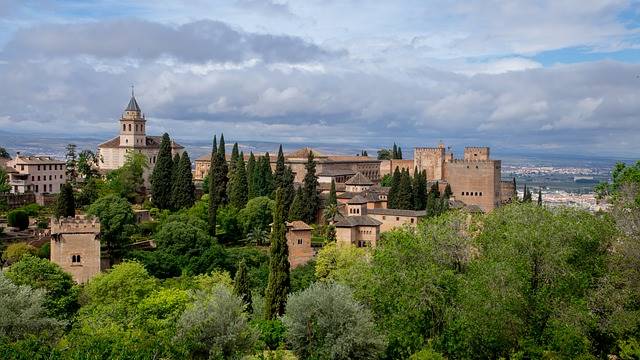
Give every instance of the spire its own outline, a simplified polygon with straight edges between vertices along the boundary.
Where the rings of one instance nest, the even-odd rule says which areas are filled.
[[[132,87],[131,97],[130,101],[125,111],[134,111],[139,112],[141,111],[135,98],[134,91],[134,87],[132,84],[131,89]]]

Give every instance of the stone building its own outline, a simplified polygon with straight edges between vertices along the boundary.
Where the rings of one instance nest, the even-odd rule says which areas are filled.
[[[402,227],[403,225],[416,226],[421,219],[426,217],[426,211],[403,210],[397,209],[375,208],[367,209],[367,215],[378,221],[381,223],[380,230],[382,232],[386,232],[398,227]]]
[[[477,205],[484,211],[490,211],[499,206],[503,201],[502,191],[503,187],[501,176],[501,161],[490,159],[490,149],[486,147],[465,147],[462,159],[455,159],[452,152],[446,150],[442,143],[436,148],[420,147],[414,149],[414,160],[416,168],[427,171],[427,181],[442,181],[448,183],[451,187],[454,199],[459,200],[468,205]]]
[[[298,150],[285,154],[285,165],[290,166],[295,176],[294,181],[300,183],[302,182],[306,173],[305,166],[310,151],[314,154],[316,165],[316,174],[322,174],[325,176],[334,176],[337,183],[341,180],[346,181],[350,176],[359,172],[374,182],[380,181],[380,160],[374,158],[362,156],[326,155],[310,148],[303,148]],[[206,154],[196,159],[195,163],[194,180],[202,180],[207,175],[210,165],[210,154]],[[270,154],[270,163],[273,170],[275,169],[277,158],[276,154]],[[245,161],[249,159],[249,154],[245,154]],[[255,157],[263,155],[254,153]]]
[[[291,222],[287,222],[286,225],[287,230],[286,235],[288,247],[288,254],[290,265],[292,269],[305,264],[311,260],[312,260],[315,254],[311,242],[311,233],[312,229],[309,225],[302,221],[295,221]]]
[[[391,160],[381,160],[380,169],[380,176],[383,177],[386,175],[392,175],[397,167],[400,171],[407,170],[412,177],[414,173],[414,160],[410,159],[409,160],[399,159],[395,159]]]
[[[37,194],[51,193],[52,194],[59,193],[62,186],[66,181],[66,163],[48,156],[25,156],[18,153],[14,159],[10,160],[6,163],[12,193],[20,194],[31,192]]]
[[[367,215],[367,200],[358,195],[346,202],[343,216],[334,224],[336,228],[336,239],[338,244],[347,245],[354,245],[358,247],[375,247],[380,239],[380,228],[381,222]]]
[[[85,283],[101,272],[100,235],[100,223],[98,219],[93,218],[91,219],[77,216],[74,218],[51,219],[51,230],[50,257],[51,261],[59,265],[65,271],[72,275],[73,279],[78,283]]]
[[[117,169],[124,165],[126,158],[126,154],[132,151],[136,151],[145,155],[148,160],[148,167],[145,172],[145,182],[148,182],[148,178],[156,163],[162,136],[146,136],[146,116],[142,112],[132,91],[131,98],[119,121],[119,136],[103,143],[98,146],[98,152],[100,160],[98,165],[101,170],[112,170]],[[182,154],[184,151],[184,147],[172,141],[171,145],[172,149],[172,158],[176,154]]]

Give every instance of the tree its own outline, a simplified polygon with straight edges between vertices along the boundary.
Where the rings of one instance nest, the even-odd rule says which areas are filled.
[[[401,147],[398,146],[397,153],[397,159],[402,159],[403,157]]]
[[[250,154],[249,159],[247,163],[247,170],[248,190],[249,188],[248,195],[248,200],[258,196],[258,192],[256,186],[257,186],[256,182],[257,174],[257,166],[254,154],[251,151]]]
[[[133,202],[141,202],[140,199],[145,193],[143,173],[148,167],[148,159],[145,155],[137,151],[132,151],[125,154],[125,163],[121,168],[114,170],[107,174],[107,186],[110,190],[110,192]]]
[[[274,183],[273,182],[273,176],[271,170],[269,153],[267,152],[264,156],[260,157],[257,163],[257,169],[255,175],[254,184],[256,188],[256,196],[272,196]]]
[[[303,189],[304,211],[302,220],[307,223],[310,224],[315,222],[320,204],[320,200],[318,192],[318,177],[316,174],[316,164],[314,158],[313,152],[309,151],[307,162],[305,166],[306,173],[304,178],[302,187]]]
[[[87,214],[97,217],[100,221],[101,227],[101,241],[106,243],[111,264],[119,257],[124,246],[129,240],[126,235],[128,227],[134,224],[134,215],[130,205],[126,200],[115,195],[108,195],[99,199],[88,208]]]
[[[220,145],[216,150],[216,137],[214,136],[213,146],[211,158],[211,163],[209,175],[210,179],[209,202],[209,218],[210,234],[215,237],[216,233],[216,215],[219,207],[227,203],[228,201],[227,195],[228,169],[225,156],[225,149],[224,136],[222,133],[220,140]]]
[[[23,242],[9,244],[2,253],[2,259],[4,263],[12,264],[20,260],[23,256],[28,255],[36,255],[37,249],[33,246]]]
[[[26,285],[17,285],[13,283],[7,278],[3,272],[0,272],[0,299],[2,299],[2,306],[0,306],[0,338],[6,338],[12,341],[20,340],[32,335],[39,336],[46,336],[55,338],[55,334],[59,332],[65,323],[47,316],[44,305],[45,301],[45,289],[33,289]]]
[[[233,146],[231,154],[228,169],[229,167],[229,173],[228,177],[230,180],[232,176],[236,169],[236,165],[237,165],[240,154],[238,144],[236,141]]]
[[[185,357],[196,359],[240,359],[251,351],[255,342],[256,335],[248,324],[243,301],[231,293],[226,287],[218,285],[209,292],[201,292],[197,294],[197,300],[182,315],[178,321],[175,342],[183,345],[187,352]]]
[[[518,202],[518,197],[517,188],[516,179],[517,178],[513,177],[512,182],[513,182],[514,196],[514,201],[512,202]]]
[[[388,160],[392,159],[393,155],[389,149],[381,149],[377,151],[377,159],[380,160]]]
[[[247,173],[245,168],[244,155],[241,153],[238,157],[232,174],[229,180],[229,203],[237,209],[241,209],[244,208],[248,200],[248,184]]]
[[[176,153],[172,161],[173,166],[172,167],[172,182],[171,180],[172,186],[171,192],[172,210],[176,210],[173,200],[175,185],[176,184],[178,175],[180,171],[180,162],[181,158],[180,154]]]
[[[90,150],[84,150],[79,153],[77,164],[77,173],[86,181],[95,177],[99,174],[96,168],[99,162],[98,157],[95,153]]]
[[[432,184],[429,190],[430,195],[432,192],[436,198],[440,198],[439,184],[437,180],[436,182]]]
[[[252,305],[251,298],[251,291],[247,271],[246,263],[243,258],[239,263],[236,272],[234,283],[234,295],[238,296],[243,302],[245,306],[246,311],[251,312]]]
[[[443,196],[448,199],[449,199],[453,193],[450,184],[447,183],[446,188],[445,186],[444,194]]]
[[[287,341],[297,356],[302,359],[376,359],[384,352],[385,346],[384,338],[377,333],[371,312],[355,300],[351,289],[346,286],[329,282],[317,282],[302,292],[290,295],[288,300],[286,313],[283,317],[283,322],[287,330]]]
[[[398,159],[398,149],[396,144],[394,142],[393,146],[392,155],[392,159]]]
[[[172,182],[173,180],[173,168],[174,166],[171,151],[171,141],[168,133],[163,133],[159,151],[157,156],[157,160],[150,179],[151,185],[151,194],[154,205],[160,209],[170,209],[172,204],[171,204],[173,188]]]
[[[522,202],[524,203],[528,203],[532,201],[532,196],[531,191],[527,188],[526,184],[525,184],[523,192],[523,198]]]
[[[21,231],[27,229],[29,225],[29,216],[24,210],[18,209],[12,211],[7,214],[7,222],[10,227],[16,227]]]
[[[299,187],[296,191],[292,204],[291,204],[288,216],[288,220],[292,221],[297,220],[303,220],[305,215],[304,194],[302,187]]]
[[[273,187],[275,192],[279,188],[285,188],[285,170],[286,172],[285,160],[282,148],[282,145],[280,145],[278,151],[275,171],[273,175]]]
[[[426,210],[427,191],[426,187],[427,183],[426,177],[424,172],[418,171],[417,166],[414,170],[413,188],[414,208],[416,210]]]
[[[11,158],[9,153],[8,152],[4,147],[0,147],[0,158],[6,159],[10,159]]]
[[[292,170],[289,165],[285,170],[284,175],[283,192],[285,213],[288,214],[290,210],[292,204],[296,193],[294,185],[294,175]]]
[[[400,182],[397,193],[395,195],[395,208],[409,210],[414,209],[415,202],[413,197],[414,193],[412,187],[412,182],[408,170],[404,169],[402,172]]]
[[[543,202],[542,200],[542,196],[541,189],[539,189],[538,193],[537,204],[538,206],[542,206]]]
[[[66,160],[66,173],[67,179],[73,183],[75,183],[77,179],[78,174],[77,167],[77,163],[76,144],[68,144],[66,147],[66,151],[67,151],[65,156]]]
[[[272,213],[275,205],[274,201],[265,196],[254,198],[248,201],[247,205],[238,213],[238,219],[242,225],[245,233],[247,233],[256,229],[267,230],[273,219]]]
[[[265,317],[268,319],[274,319],[283,314],[285,310],[286,298],[290,288],[290,265],[288,257],[288,248],[286,236],[286,217],[284,209],[282,189],[276,190],[276,200],[270,242],[270,249],[269,280],[267,288],[265,292]]]
[[[39,258],[34,256],[24,256],[17,262],[13,264],[5,274],[15,285],[27,285],[34,289],[42,289],[46,291],[44,298],[43,304],[47,311],[47,315],[62,320],[72,318],[79,308],[78,299],[78,288],[70,275],[62,270],[58,265],[46,259]]]
[[[396,167],[392,176],[390,188],[387,200],[388,204],[387,205],[388,208],[393,209],[397,208],[397,199],[400,188],[402,175],[398,167]]]
[[[9,178],[8,174],[2,165],[1,167],[0,165],[0,193],[5,193],[10,191],[11,190],[11,186],[9,184]]]
[[[56,202],[55,214],[57,218],[64,217],[74,217],[76,208],[75,203],[75,199],[74,195],[73,188],[70,182],[66,182],[62,187],[60,192],[57,197]]]
[[[193,206],[195,202],[195,189],[191,169],[191,162],[187,152],[185,151],[179,161],[174,179],[172,200],[173,208],[178,209],[189,208]]]
[[[332,179],[331,184],[329,196],[327,204],[329,205],[333,205],[337,207],[338,203],[337,204],[336,185],[334,179]]]

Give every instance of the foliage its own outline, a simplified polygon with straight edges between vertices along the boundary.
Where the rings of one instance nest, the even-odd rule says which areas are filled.
[[[380,182],[380,186],[387,187],[391,187],[392,183],[392,174],[386,174],[381,178]]]
[[[77,179],[78,174],[77,167],[77,163],[76,144],[68,144],[66,147],[66,151],[67,151],[65,156],[66,160],[66,173],[67,179],[73,183],[75,183]]]
[[[28,228],[29,224],[29,215],[23,210],[18,209],[12,211],[7,214],[7,224],[11,227],[15,227],[20,230],[24,230]]]
[[[79,188],[75,198],[76,206],[86,206],[91,204],[96,201],[99,197],[99,190],[101,186],[105,186],[103,180],[92,177],[85,181]]]
[[[320,206],[320,200],[318,192],[318,178],[316,174],[316,164],[314,158],[313,152],[309,151],[307,162],[305,165],[305,171],[306,171],[302,186],[303,192],[303,211],[301,220],[309,224],[314,223]]]
[[[234,207],[229,205],[218,208],[217,221],[218,232],[217,237],[220,242],[224,244],[228,244],[243,239],[244,228],[239,218],[239,211]]]
[[[48,317],[44,306],[45,300],[45,290],[41,289],[33,289],[26,285],[17,285],[13,283],[0,271],[0,337],[11,341],[15,341],[26,338],[30,335],[35,335],[54,338],[64,324],[64,322]]]
[[[288,248],[286,236],[286,216],[284,212],[283,190],[279,188],[276,192],[276,204],[274,210],[272,232],[271,230],[270,247],[269,281],[265,294],[265,313],[267,319],[273,319],[283,314],[285,310],[286,297],[290,289],[290,266],[288,256]]]
[[[251,291],[247,271],[246,262],[243,260],[241,260],[238,265],[234,281],[234,295],[238,296],[243,302],[247,311],[251,311]]]
[[[354,267],[360,266],[370,260],[367,248],[358,248],[354,246],[340,246],[334,243],[329,243],[322,248],[318,253],[316,260],[315,271],[315,275],[316,279],[343,281],[348,278],[353,274],[351,271]]]
[[[209,231],[210,235],[215,236],[217,229],[217,211],[219,207],[227,203],[227,195],[228,169],[225,157],[225,149],[224,136],[221,135],[220,145],[217,149],[216,141],[216,137],[214,136],[211,158],[211,165],[209,171]]]
[[[3,262],[12,264],[20,260],[23,256],[28,255],[34,255],[37,251],[35,247],[23,242],[18,243],[14,243],[7,246],[2,254],[2,258]]]
[[[183,346],[188,357],[196,359],[238,359],[250,352],[255,342],[256,335],[248,324],[246,315],[243,311],[244,306],[242,300],[231,293],[226,287],[218,286],[208,292],[197,293],[197,300],[182,315],[178,321],[175,342]]]
[[[250,324],[257,330],[259,335],[258,340],[263,347],[270,350],[275,350],[283,347],[285,340],[285,336],[286,330],[281,320],[279,319],[270,320],[258,319],[253,319]]]
[[[287,330],[287,342],[299,358],[338,359],[375,359],[384,351],[385,345],[384,338],[377,333],[371,312],[355,300],[352,291],[346,286],[333,283],[324,283],[320,282],[313,285],[300,293],[290,295],[287,303],[286,314],[281,318]]]
[[[129,201],[139,203],[144,196],[144,180],[143,176],[144,172],[148,167],[148,160],[145,154],[136,151],[126,152],[125,158],[125,162],[121,168],[112,171],[107,174],[107,180],[104,187],[100,193],[102,196],[111,195],[116,195],[124,198]]]
[[[10,191],[11,190],[11,186],[9,184],[9,177],[6,171],[3,166],[0,166],[0,193],[6,193]]]
[[[112,262],[121,254],[123,246],[130,240],[126,236],[127,227],[134,224],[134,214],[128,202],[124,199],[115,195],[109,195],[99,199],[88,208],[87,214],[97,217],[100,221],[101,227],[101,240],[106,244],[109,251],[109,255]]]
[[[174,177],[171,201],[173,209],[178,209],[189,208],[193,206],[195,202],[195,187],[193,182],[193,178],[191,170],[191,162],[187,152],[185,151],[182,155],[176,168],[176,172],[174,173]]]
[[[171,151],[171,141],[169,135],[164,132],[161,142],[155,165],[150,179],[151,185],[151,194],[154,205],[160,209],[167,209],[171,208],[172,202],[172,192],[173,188],[172,184],[173,176],[173,163]]]
[[[75,204],[75,200],[72,184],[68,182],[63,185],[61,190],[57,197],[56,202],[55,213],[56,217],[74,217],[76,208]]]
[[[602,198],[609,195],[617,196],[621,188],[626,184],[635,184],[635,186],[640,186],[640,159],[634,165],[627,165],[624,163],[620,162],[616,164],[612,171],[612,183],[601,183],[596,186],[596,193]],[[634,201],[640,206],[640,195]]]
[[[258,191],[256,182],[257,176],[258,168],[255,156],[252,151],[250,154],[249,159],[247,163],[247,170],[248,192],[248,198],[249,200],[253,198],[258,196]]]
[[[246,206],[248,199],[248,182],[244,159],[244,154],[239,154],[234,167],[234,170],[229,177],[229,181],[228,185],[229,189],[229,203],[237,209],[241,209]]]
[[[84,150],[79,153],[77,163],[77,171],[80,176],[85,180],[85,182],[98,176],[98,172],[96,168],[99,162],[99,158],[95,153],[90,150]]]
[[[11,158],[9,153],[8,152],[4,147],[0,147],[0,158],[6,159],[10,159]]]
[[[10,279],[14,284],[21,285],[27,285],[35,289],[42,289],[46,291],[43,304],[47,310],[47,315],[53,317],[63,320],[71,318],[79,308],[78,299],[78,290],[71,276],[65,272],[57,265],[47,260],[33,256],[25,256],[19,261],[11,266],[9,270],[5,272],[6,277]]]
[[[304,220],[305,211],[304,192],[302,187],[297,187],[299,188],[295,191],[295,195],[291,204],[288,215],[288,220],[292,221],[299,220]]]
[[[291,270],[291,292],[293,293],[305,290],[312,284],[316,281],[315,270],[315,261],[311,261],[303,265],[297,267]]]
[[[248,201],[247,206],[238,213],[238,219],[241,224],[246,234],[255,229],[265,230],[268,229],[269,225],[273,220],[272,212],[276,203],[267,197],[257,197]]]

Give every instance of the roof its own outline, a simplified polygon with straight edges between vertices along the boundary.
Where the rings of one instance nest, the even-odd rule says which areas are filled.
[[[360,195],[356,195],[348,201],[347,204],[364,204],[368,202],[367,199],[366,199]]]
[[[355,175],[345,182],[346,185],[365,185],[369,186],[373,185],[373,184],[370,179],[369,179],[361,173],[357,172]]]
[[[425,210],[418,211],[414,210],[392,209],[375,208],[373,209],[369,209],[366,211],[370,214],[377,215],[405,216],[410,217],[423,217],[427,215]]]
[[[159,148],[163,136],[146,136],[146,144],[145,148]],[[120,138],[119,136],[103,143],[98,146],[100,148],[116,148],[120,147]],[[171,145],[172,149],[183,149],[184,147],[172,140]],[[138,145],[133,147],[139,147]]]
[[[367,226],[380,226],[382,223],[379,221],[368,216],[364,215],[365,216],[344,216],[334,225],[337,227],[346,227]]]
[[[125,111],[133,111],[140,112],[141,110],[134,96],[132,94],[132,96]]]
[[[305,222],[297,220],[290,222],[286,222],[286,226],[291,228],[294,230],[312,230],[312,227],[305,223]]]
[[[18,155],[13,159],[12,164],[18,165],[23,164],[66,164],[66,161],[58,160],[50,156],[28,156]]]
[[[308,147],[304,147],[304,148],[299,149],[290,153],[287,153],[286,156],[288,158],[308,158],[310,152],[312,152],[315,158],[321,157],[325,157],[327,156],[315,150]]]

